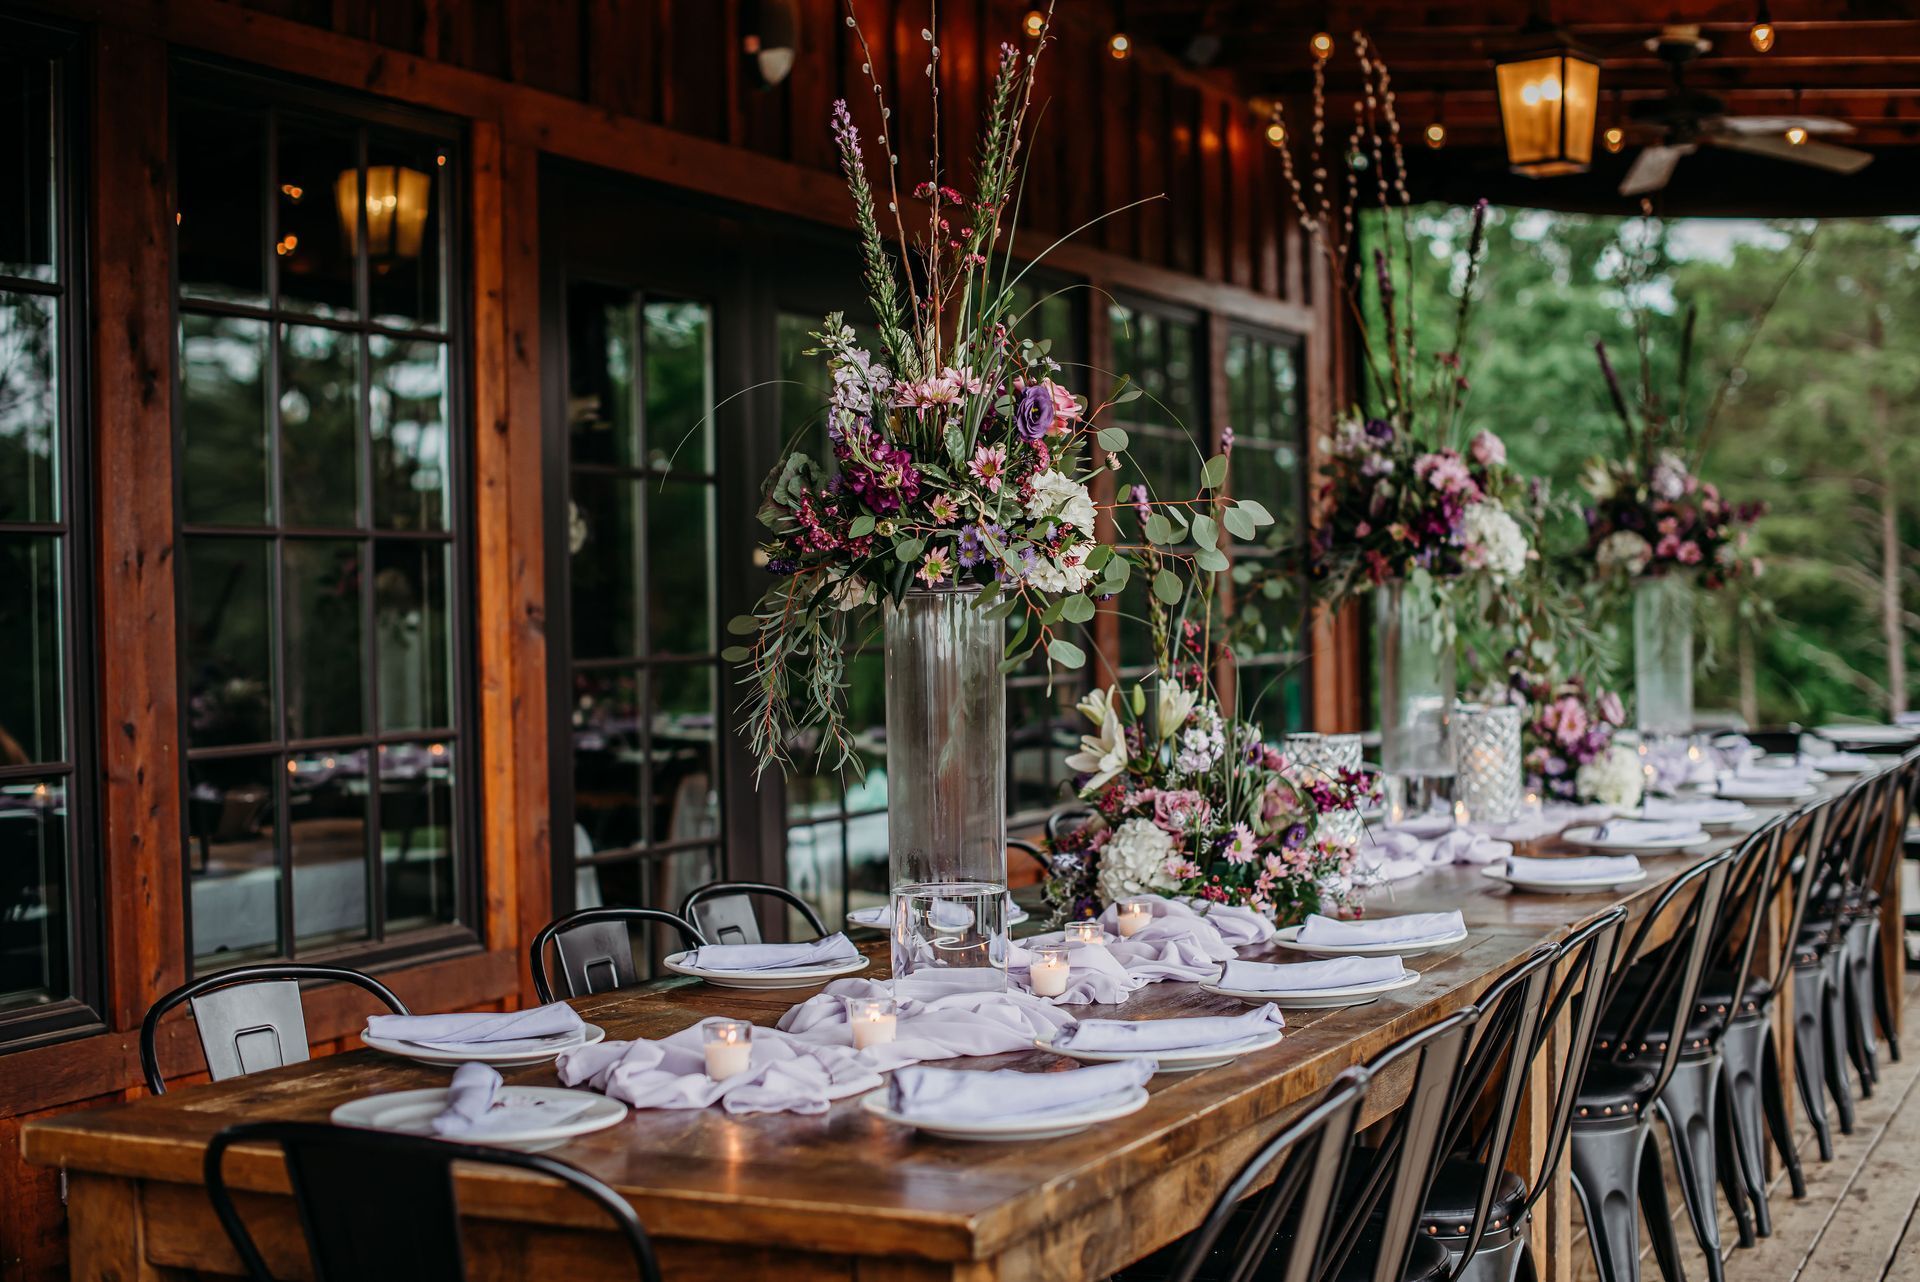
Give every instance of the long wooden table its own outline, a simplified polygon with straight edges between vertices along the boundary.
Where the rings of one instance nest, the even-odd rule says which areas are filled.
[[[1064,1139],[1027,1145],[936,1142],[878,1121],[847,1100],[820,1116],[729,1116],[718,1110],[635,1112],[620,1124],[552,1151],[628,1196],[657,1243],[668,1278],[856,1279],[860,1282],[953,1279],[972,1282],[1099,1278],[1192,1230],[1237,1167],[1340,1071],[1477,997],[1491,981],[1535,949],[1619,902],[1643,913],[1661,887],[1705,854],[1643,859],[1651,875],[1628,895],[1540,896],[1512,893],[1470,868],[1446,869],[1372,893],[1371,912],[1463,910],[1471,937],[1454,949],[1414,960],[1421,983],[1362,1007],[1290,1014],[1281,1044],[1214,1070],[1154,1079],[1144,1111]],[[205,1144],[218,1129],[246,1119],[324,1119],[337,1104],[368,1094],[445,1084],[448,1073],[365,1050],[26,1126],[23,1141],[28,1159],[67,1170],[74,1282],[171,1278],[240,1268],[200,1186]],[[460,1178],[474,1279],[631,1277],[630,1263],[594,1207],[531,1178],[475,1171]],[[720,1014],[767,1025],[812,991],[755,994],[678,981],[575,1003],[612,1038],[659,1037]],[[256,1147],[230,1152],[226,1171],[276,1277],[307,1278],[309,1268],[278,1154]],[[1075,1007],[1077,1015],[1146,1018],[1244,1009],[1183,982],[1146,986],[1121,1007]],[[1563,1161],[1532,1228],[1543,1273],[1566,1274],[1573,1242]],[[1550,1072],[1536,1072],[1512,1163],[1531,1177],[1538,1171]],[[960,1061],[967,1068],[1065,1069],[1071,1063],[1038,1050]],[[1369,1091],[1368,1112],[1379,1117],[1398,1105],[1406,1086],[1387,1079]],[[551,1066],[508,1073],[513,1083],[554,1084]],[[1549,1068],[1564,1057],[1565,1043],[1550,1038],[1541,1060]]]

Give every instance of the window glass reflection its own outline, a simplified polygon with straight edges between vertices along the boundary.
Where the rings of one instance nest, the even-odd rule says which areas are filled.
[[[272,195],[276,216],[273,255],[278,277],[278,296],[283,307],[315,315],[339,318],[352,317],[357,312],[355,247],[359,230],[352,220],[353,193],[358,190],[358,145],[354,128],[285,113],[279,118],[277,134],[277,189]]]
[[[192,748],[268,741],[273,737],[270,560],[273,548],[270,542],[248,538],[193,537],[186,540],[186,588],[185,641],[188,742]]]
[[[286,694],[287,737],[298,740],[347,736],[364,732],[362,675],[365,664],[362,624],[362,546],[355,540],[288,540],[282,547],[282,581],[285,598],[282,684]]]
[[[447,528],[452,479],[448,432],[448,370],[445,344],[430,341],[408,342],[376,334],[369,338],[371,382],[369,407],[375,525],[388,530],[442,530]]]
[[[282,950],[280,925],[281,871],[277,857],[278,793],[285,772],[277,755],[209,758],[189,763],[187,792],[188,864],[193,947],[197,970],[279,955]]]
[[[411,730],[450,726],[452,722],[452,638],[448,616],[449,549],[440,542],[382,540],[375,543],[374,622],[380,727],[384,731]]]
[[[186,521],[196,524],[261,525],[270,519],[269,443],[265,379],[269,326],[265,321],[188,313],[182,315],[181,416],[184,447],[182,474]]]
[[[267,122],[265,113],[182,94],[175,102],[175,135],[188,143],[174,149],[177,167],[176,260],[182,292],[190,297],[263,304],[266,299],[266,152]]]
[[[46,295],[0,290],[0,522],[50,522],[60,520],[59,502],[56,298]]]
[[[71,993],[70,948],[68,797],[65,780],[57,776],[15,777],[0,785],[0,1012],[45,1004]]]
[[[365,194],[368,216],[369,295],[376,322],[390,326],[444,328],[443,285],[446,249],[440,193],[449,155],[445,147],[426,140],[406,139],[376,131],[369,134]]]
[[[0,620],[0,673],[10,674],[0,682],[0,767],[61,761],[66,755],[66,710],[64,702],[63,587],[61,580],[61,540],[54,535],[0,533]]]
[[[285,326],[282,330],[279,376],[280,463],[283,523],[298,527],[350,527],[356,524],[359,507],[359,339],[351,333],[313,326]]]
[[[366,868],[370,825],[365,750],[289,757],[286,770],[296,949],[335,946],[371,937]]]
[[[455,921],[456,867],[455,758],[445,741],[426,742],[383,746],[379,749],[380,874],[385,880],[386,928],[396,930]]]

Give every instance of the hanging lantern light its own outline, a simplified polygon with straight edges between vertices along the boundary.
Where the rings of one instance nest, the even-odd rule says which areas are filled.
[[[1749,31],[1750,44],[1756,52],[1765,53],[1771,51],[1776,41],[1776,28],[1771,21],[1766,0],[1760,0],[1756,13],[1755,20]]]
[[[741,10],[741,50],[751,73],[761,88],[770,88],[784,81],[790,73],[796,58],[798,20],[794,0],[748,0]]]
[[[1497,93],[1509,162],[1515,173],[1538,177],[1584,172],[1591,162],[1598,96],[1599,62],[1597,56],[1564,42],[1544,48],[1502,56],[1495,61]]]
[[[414,258],[420,254],[424,228],[431,206],[431,179],[424,173],[402,166],[370,166],[366,171],[365,210],[368,254],[371,259]],[[336,201],[349,254],[357,252],[361,199],[360,171],[354,169],[342,170],[335,184]]]

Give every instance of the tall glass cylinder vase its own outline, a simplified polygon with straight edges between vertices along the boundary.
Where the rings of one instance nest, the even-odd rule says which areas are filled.
[[[1452,629],[1446,606],[1431,586],[1393,580],[1374,588],[1375,626],[1380,665],[1379,692],[1382,744],[1382,768],[1389,821],[1449,807],[1456,767],[1452,720],[1456,683]]]
[[[1687,575],[1669,574],[1641,578],[1634,587],[1633,620],[1637,724],[1644,735],[1687,735],[1693,730],[1694,607],[1692,582]]]
[[[893,918],[892,963],[896,992],[903,996],[933,996],[948,992],[1005,989],[1007,964],[1004,739],[1005,700],[1000,623],[976,608],[979,588],[915,589],[884,606],[890,883]]]

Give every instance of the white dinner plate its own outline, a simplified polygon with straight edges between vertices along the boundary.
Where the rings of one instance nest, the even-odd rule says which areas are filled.
[[[1598,825],[1582,825],[1565,830],[1560,839],[1567,844],[1597,851],[1617,853],[1658,853],[1690,850],[1706,844],[1712,838],[1701,828],[1691,835],[1644,841],[1598,838]]]
[[[1157,1062],[1161,1073],[1183,1073],[1221,1066],[1241,1056],[1277,1045],[1282,1040],[1283,1030],[1276,1026],[1269,1031],[1233,1042],[1206,1047],[1151,1051],[1115,1051],[1085,1050],[1056,1046],[1049,1038],[1036,1038],[1034,1045],[1044,1051],[1088,1063],[1109,1063],[1151,1058]]]
[[[1638,869],[1631,876],[1569,879],[1551,879],[1515,878],[1508,875],[1504,869],[1494,866],[1482,867],[1482,875],[1505,883],[1518,890],[1550,894],[1578,894],[1615,889],[1633,885],[1646,880],[1649,875],[1644,868]]]
[[[1876,769],[1876,764],[1869,757],[1856,761],[1836,760],[1832,758],[1824,758],[1824,763],[1818,767],[1820,773],[1830,776],[1852,776],[1871,772]]]
[[[846,961],[821,963],[807,967],[745,971],[716,971],[687,966],[683,960],[691,954],[689,950],[671,954],[664,959],[663,965],[672,972],[700,979],[716,986],[752,990],[796,989],[814,986],[867,969],[870,963],[866,956]]]
[[[1714,795],[1727,800],[1735,800],[1747,803],[1758,802],[1764,804],[1799,801],[1813,798],[1818,795],[1818,789],[1810,784],[1788,785],[1782,782],[1776,786],[1769,785],[1769,781],[1749,778],[1741,779],[1742,785],[1758,785],[1758,787],[1745,788],[1737,794],[1729,794],[1719,791],[1719,785],[1714,785]]]
[[[1365,956],[1416,956],[1462,942],[1468,938],[1469,933],[1466,929],[1444,936],[1437,936],[1426,940],[1344,945],[1307,945],[1299,943],[1297,937],[1302,927],[1294,926],[1277,931],[1272,941],[1279,947],[1320,957]]]
[[[1739,801],[1729,800],[1724,803],[1731,809],[1711,816],[1684,816],[1692,819],[1708,831],[1729,830],[1750,822],[1757,817],[1752,808]],[[1617,807],[1614,812],[1616,817],[1624,819],[1636,819],[1646,817],[1641,807]],[[1676,820],[1683,817],[1675,816]]]
[[[1413,970],[1403,968],[1402,975],[1396,978],[1371,984],[1293,991],[1258,991],[1223,987],[1215,983],[1203,981],[1198,985],[1203,991],[1257,1005],[1271,1002],[1284,1010],[1325,1009],[1368,1004],[1386,994],[1411,986],[1419,981],[1420,975]]]
[[[1150,1098],[1145,1088],[1137,1086],[1074,1111],[1056,1110],[1028,1116],[988,1121],[939,1121],[899,1114],[887,1107],[887,1091],[883,1088],[864,1096],[861,1102],[866,1111],[880,1119],[916,1129],[938,1138],[968,1141],[1021,1141],[1051,1139],[1073,1134],[1096,1124],[1128,1116],[1142,1109]]]
[[[439,1066],[478,1062],[500,1067],[522,1066],[551,1061],[563,1051],[599,1042],[605,1038],[605,1029],[587,1023],[577,1036],[542,1039],[543,1045],[509,1051],[451,1050],[403,1040],[375,1036],[362,1031],[361,1040],[370,1048],[427,1065]],[[513,1045],[525,1047],[523,1039]]]
[[[617,1125],[627,1114],[627,1105],[595,1092],[536,1086],[503,1086],[501,1096],[565,1106],[586,1102],[586,1108],[563,1122],[550,1124],[529,1116],[526,1129],[469,1137],[448,1137],[454,1141],[533,1151],[552,1147],[572,1138]],[[367,1096],[339,1105],[329,1116],[333,1124],[419,1135],[432,1135],[431,1120],[446,1108],[447,1088],[428,1088]]]
[[[1815,733],[1830,741],[1880,745],[1894,745],[1907,743],[1920,737],[1920,726],[1888,725],[1866,725],[1831,724],[1817,727]]]

